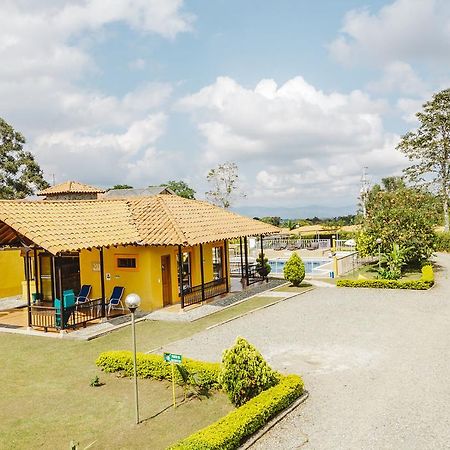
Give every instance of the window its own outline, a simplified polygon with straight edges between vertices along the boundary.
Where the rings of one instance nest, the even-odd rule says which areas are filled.
[[[191,257],[190,252],[183,252],[182,255],[183,260],[182,263],[182,271],[183,281],[182,285],[183,287],[183,291],[187,291],[192,287],[191,270]],[[177,254],[177,259],[178,269],[179,271],[179,263],[178,256]]]
[[[116,267],[116,269],[125,270],[137,270],[138,265],[137,264],[137,255],[115,255]]]
[[[223,247],[219,246],[221,247],[213,247],[212,252],[213,250],[213,270],[214,280],[222,279],[223,277]]]

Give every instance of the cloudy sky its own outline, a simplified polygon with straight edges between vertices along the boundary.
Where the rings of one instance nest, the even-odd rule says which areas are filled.
[[[207,187],[205,179],[209,168],[226,161],[237,162],[246,198],[239,201],[242,205],[293,206],[313,204],[335,206],[356,204],[362,168],[367,165],[373,183],[384,176],[399,174],[406,160],[394,149],[402,133],[417,126],[414,115],[432,93],[450,86],[450,2],[446,0],[338,0],[244,0],[0,0],[0,115],[28,138],[28,148],[35,154],[50,182],[54,173],[57,182],[73,179],[105,187],[124,182],[139,188],[181,178],[194,187],[201,198]]]

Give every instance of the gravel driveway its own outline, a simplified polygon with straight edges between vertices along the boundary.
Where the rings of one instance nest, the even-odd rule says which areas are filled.
[[[237,336],[243,336],[255,345],[275,368],[286,373],[297,373],[303,376],[310,398],[275,427],[254,446],[259,449],[450,449],[450,255],[439,254],[437,260],[443,269],[437,273],[437,286],[425,292],[339,288],[335,289],[318,288],[242,318],[203,332],[169,346],[167,350],[204,360],[219,361],[223,349],[231,345]]]

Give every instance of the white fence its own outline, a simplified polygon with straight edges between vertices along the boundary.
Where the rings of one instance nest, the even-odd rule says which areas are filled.
[[[265,249],[282,250],[297,250],[306,249],[310,250],[319,249],[325,249],[330,248],[330,239],[316,239],[292,238],[288,236],[271,236],[269,237],[263,237],[263,246]]]

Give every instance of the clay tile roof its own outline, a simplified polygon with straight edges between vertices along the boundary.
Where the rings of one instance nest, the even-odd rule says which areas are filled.
[[[9,242],[3,241],[0,233],[0,245],[11,243],[11,230],[40,246],[55,254],[64,251],[75,251],[88,248],[117,245],[192,245],[245,236],[274,234],[280,232],[279,228],[230,212],[205,202],[185,199],[174,195],[156,195],[158,196],[115,200],[27,202],[23,201],[0,201],[0,225],[6,225],[8,229]]]
[[[88,248],[124,244],[132,244],[139,241],[135,226],[131,223],[128,205],[123,202],[91,200],[93,201],[56,201],[36,202],[14,201],[0,201],[0,222],[5,224],[22,236],[54,254],[65,251],[73,251]]]
[[[38,192],[38,195],[66,194],[71,193],[103,193],[106,191],[97,187],[85,184],[75,181],[68,181],[63,183],[50,187]]]

